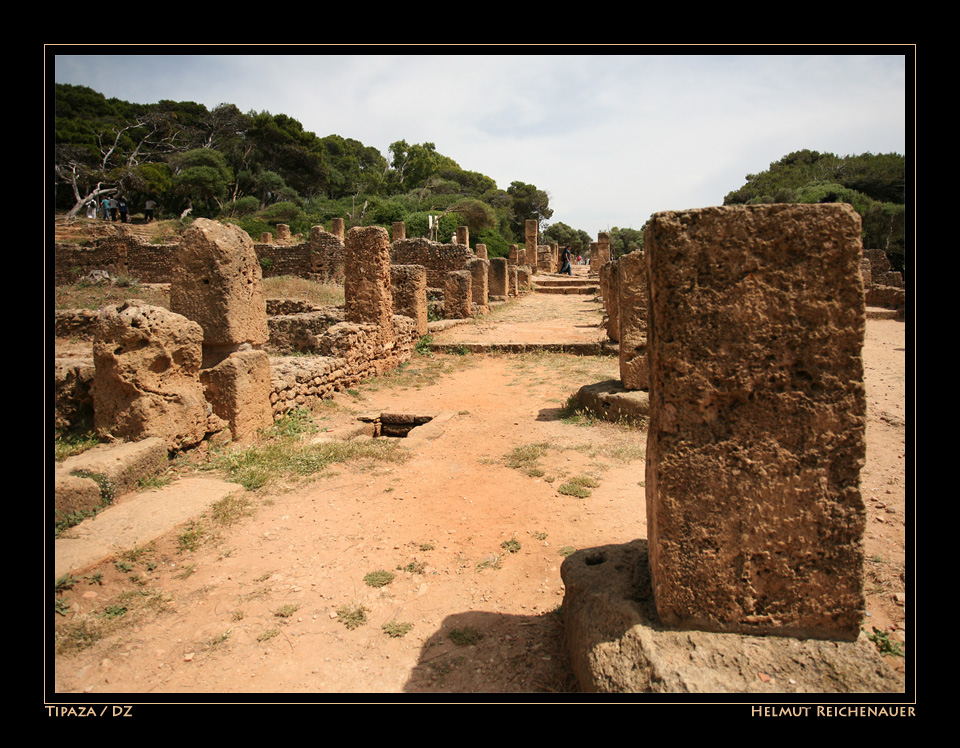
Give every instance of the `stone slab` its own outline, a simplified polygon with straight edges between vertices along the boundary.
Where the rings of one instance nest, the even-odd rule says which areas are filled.
[[[565,559],[560,569],[565,591],[562,607],[568,651],[581,691],[588,693],[715,693],[872,693],[899,693],[905,690],[901,677],[887,665],[863,633],[855,642],[681,630],[664,626],[657,616],[652,596],[646,539],[629,543],[580,550]]]
[[[210,478],[184,478],[163,488],[138,494],[120,504],[108,508],[70,530],[69,537],[55,540],[55,579],[67,574],[77,574],[107,559],[119,551],[132,549],[157,539],[180,524],[200,515],[216,502],[234,492],[244,490],[240,485]]]

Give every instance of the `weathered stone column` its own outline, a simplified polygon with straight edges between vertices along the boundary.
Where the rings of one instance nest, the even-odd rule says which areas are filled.
[[[649,357],[651,380],[646,495],[651,577],[658,612],[665,625],[717,631],[852,640],[859,634],[864,608],[862,573],[865,512],[858,482],[865,453],[865,403],[862,355],[865,319],[860,263],[860,218],[848,204],[782,204],[717,208],[656,214],[644,236],[649,270]]]
[[[169,450],[194,446],[204,438],[207,427],[207,405],[199,376],[202,359],[203,331],[199,324],[171,311],[135,300],[130,300],[119,305],[103,308],[95,322],[93,349],[95,373],[91,389],[95,427],[115,438],[137,441],[154,436],[163,438]]]
[[[507,266],[507,262],[506,258],[491,258],[489,261],[490,265],[489,280],[489,297],[506,297],[508,293]]]
[[[458,226],[456,232],[456,243],[459,245],[469,246],[469,230],[467,226]]]
[[[611,251],[609,233],[605,232],[600,232],[598,235],[598,243],[600,266],[611,260]]]
[[[486,259],[475,258],[467,261],[466,268],[471,274],[472,302],[478,309],[478,313],[486,313],[488,306],[490,261]]]
[[[203,328],[203,366],[200,376],[206,398],[216,415],[228,423],[235,441],[245,441],[272,422],[269,355],[261,348],[269,339],[261,270],[250,237],[240,228],[205,219],[198,219],[183,233],[171,281],[171,310],[198,323]]]
[[[425,267],[417,265],[391,265],[391,290],[394,312],[414,319],[418,336],[422,336],[428,333],[427,285],[427,273]]]
[[[520,258],[518,250],[518,246],[515,244],[509,244],[508,265],[521,265]]]
[[[619,272],[618,261],[612,261],[601,266],[599,270],[599,275],[601,286],[601,291],[606,315],[605,328],[609,338],[618,343],[620,338],[619,297],[620,292],[619,283]]]
[[[475,251],[477,258],[486,260],[488,258],[487,247],[485,244],[479,243],[475,247]]]
[[[394,242],[406,239],[405,228],[405,222],[394,222],[392,225],[392,241]]]
[[[444,316],[448,319],[462,319],[471,317],[472,303],[472,280],[470,271],[464,270],[462,271],[451,271],[446,274],[444,301]]]
[[[538,246],[538,234],[539,224],[536,219],[530,219],[525,221],[525,261],[523,264],[529,265],[532,273],[536,273],[538,260],[537,252]]]
[[[379,328],[381,340],[386,343],[393,339],[393,307],[391,281],[390,243],[386,229],[376,226],[351,228],[347,233],[344,248],[344,277],[345,313],[346,321],[361,324],[375,325]]]
[[[262,286],[262,272],[249,236],[237,227],[199,217],[184,233],[177,252],[177,261],[172,270],[170,294],[170,307],[172,311],[198,323],[203,330],[204,366],[212,365],[234,351],[244,348],[259,348],[269,340],[265,299]]]
[[[345,232],[344,222],[344,218],[333,218],[331,221],[331,229],[330,233],[337,237],[342,241],[344,241]]]
[[[627,390],[648,390],[650,386],[649,370],[647,356],[647,308],[648,304],[646,264],[643,252],[638,250],[622,256],[616,261],[606,263],[600,267],[601,275],[605,268],[612,270],[611,275],[616,278],[616,284],[610,292],[617,294],[617,302],[609,307],[617,309],[614,313],[617,317],[621,384]]]

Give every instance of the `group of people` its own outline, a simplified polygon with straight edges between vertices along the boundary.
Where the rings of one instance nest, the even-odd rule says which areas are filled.
[[[87,218],[95,218],[99,216],[102,220],[126,223],[130,222],[130,209],[124,196],[118,196],[117,198],[109,197],[104,197],[99,205],[93,199],[87,203]],[[153,199],[146,199],[144,206],[144,217],[147,222],[154,220],[154,214],[157,204]]]

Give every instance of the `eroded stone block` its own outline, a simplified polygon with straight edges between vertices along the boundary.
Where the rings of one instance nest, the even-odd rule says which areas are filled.
[[[853,640],[859,632],[864,606],[862,574],[865,513],[858,478],[865,454],[865,402],[861,351],[865,327],[859,217],[848,204],[739,206],[656,214],[644,237],[649,267],[649,355],[651,386],[646,495],[651,570],[658,613],[669,626],[709,630]]]

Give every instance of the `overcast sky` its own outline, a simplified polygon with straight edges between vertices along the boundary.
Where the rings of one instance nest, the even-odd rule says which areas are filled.
[[[164,99],[199,102],[210,108],[228,102],[243,110],[288,114],[318,136],[337,134],[376,148],[387,158],[391,142],[430,143],[465,169],[488,175],[504,190],[515,180],[533,184],[548,193],[554,214],[549,223],[562,222],[591,235],[616,227],[640,228],[653,212],[721,205],[725,194],[742,186],[746,174],[762,171],[788,153],[805,148],[843,154],[907,152],[907,117],[913,118],[913,101],[907,102],[906,58],[900,55],[652,55],[398,54],[59,55],[54,60],[54,81],[87,86],[109,97],[149,104]]]

